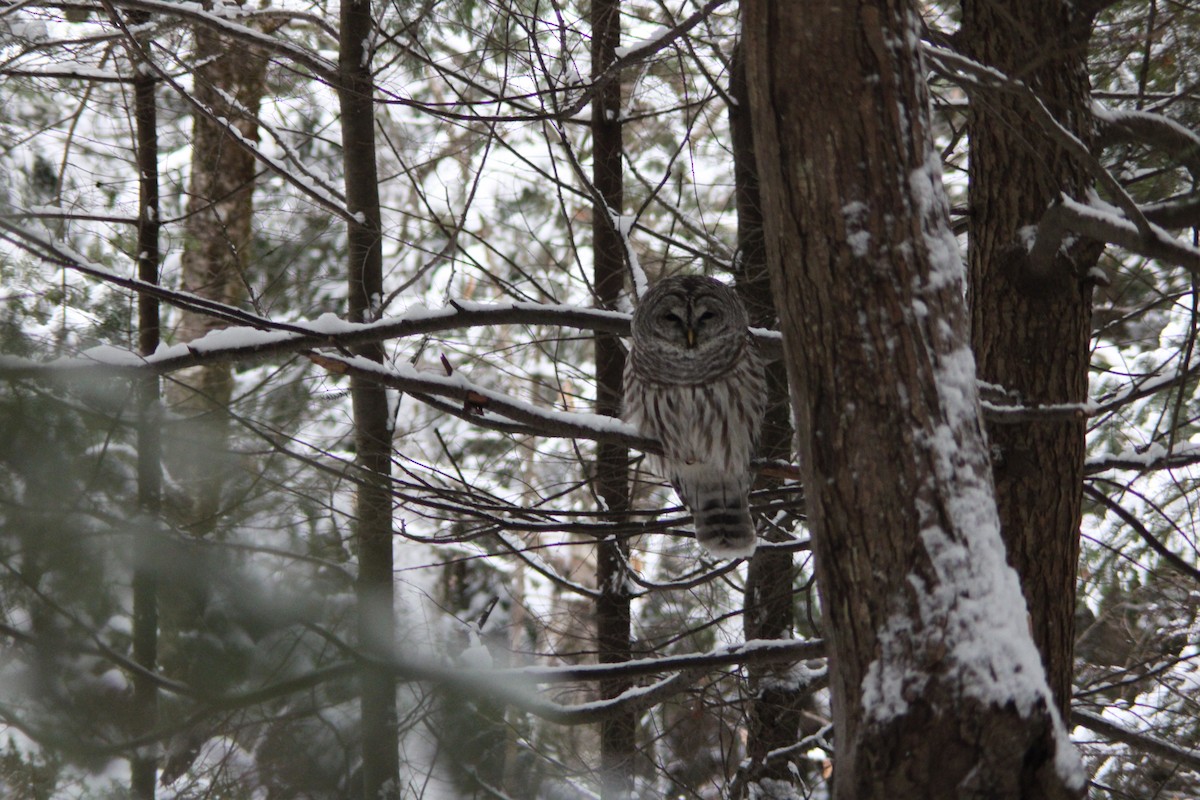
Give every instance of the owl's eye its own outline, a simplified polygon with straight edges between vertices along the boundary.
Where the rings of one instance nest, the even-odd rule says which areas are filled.
[[[709,321],[713,319],[717,316],[715,312],[707,310],[700,314],[697,320],[698,323],[703,323]]]
[[[683,321],[676,313],[669,311],[664,313],[662,317],[663,321],[673,323],[678,325],[682,325]]]

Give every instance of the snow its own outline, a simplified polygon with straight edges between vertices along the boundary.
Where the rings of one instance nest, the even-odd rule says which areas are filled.
[[[643,48],[659,44],[659,40],[668,41],[673,33],[672,29],[661,26],[652,30],[644,37],[640,40],[628,45],[618,46],[615,50],[615,54],[618,59],[622,59]]]
[[[920,322],[934,371],[938,407],[930,416],[936,421],[931,429],[917,429],[913,442],[919,460],[932,464],[930,482],[915,492],[920,539],[929,564],[915,567],[908,577],[909,591],[896,598],[894,610],[878,634],[879,655],[862,680],[862,699],[868,720],[881,724],[907,712],[910,704],[935,679],[988,707],[1014,706],[1026,718],[1046,708],[1053,715],[1056,731],[1059,775],[1072,786],[1082,786],[1085,776],[1045,679],[1041,660],[1028,630],[1026,606],[1015,571],[1007,564],[991,480],[991,469],[979,427],[980,415],[973,354],[967,345],[965,308],[951,306],[953,318]],[[942,187],[939,161],[931,151],[924,167],[911,173],[909,183],[931,265],[927,281],[915,287],[913,320],[929,320],[926,301],[939,294],[941,304],[962,299],[965,275],[957,244],[948,227],[948,207]],[[915,617],[909,600],[916,600]]]
[[[1142,239],[1142,233],[1134,222],[1129,221],[1119,209],[1104,201],[1092,191],[1085,204],[1065,195],[1060,196],[1060,205],[1082,220],[1091,220],[1124,235],[1130,243]],[[1200,249],[1178,239],[1161,227],[1150,222],[1145,222],[1152,241],[1148,244],[1159,243],[1165,244],[1194,263],[1200,260]]]
[[[558,320],[564,325],[585,327],[592,323],[608,326],[628,325],[629,314],[560,304],[519,303],[487,303],[452,301],[449,306],[433,309],[417,304],[403,314],[367,323],[350,323],[331,313],[325,313],[310,321],[280,323],[262,319],[260,324],[271,329],[264,330],[257,327],[237,326],[216,330],[185,344],[167,345],[161,343],[154,354],[144,358],[134,351],[109,345],[93,347],[74,357],[63,357],[43,362],[0,354],[0,371],[27,372],[91,369],[99,365],[119,368],[167,366],[187,367],[191,356],[222,354],[234,359],[262,351],[291,351],[313,347],[313,339],[323,342],[343,337],[374,333],[381,339],[418,335],[432,331],[497,324],[487,317],[529,316],[531,322],[548,322]],[[761,329],[757,332],[765,338],[778,339],[779,333]],[[180,298],[192,298],[188,293],[175,292]],[[196,298],[210,305],[221,306],[210,301]]]
[[[383,365],[362,356],[335,359],[356,369],[376,374],[385,381],[389,378],[419,383],[422,391],[435,391],[439,389],[452,397],[477,396],[482,407],[480,416],[498,413],[520,422],[531,420],[558,423],[592,433],[598,437],[613,434],[634,439],[642,438],[635,427],[615,417],[585,412],[565,412],[533,405],[472,382],[460,370],[449,376],[439,373],[419,370],[409,364]]]
[[[165,351],[168,357],[178,354],[180,347],[194,353],[203,353],[230,350],[240,350],[253,349],[286,341],[296,338],[296,334],[286,331],[261,329],[240,326],[216,330],[183,345],[177,345]]]
[[[1168,116],[1136,109],[1120,109],[1110,108],[1099,102],[1092,102],[1092,112],[1097,118],[1113,124],[1120,124],[1124,121],[1145,121],[1168,129],[1181,140],[1191,142],[1193,147],[1200,147],[1200,136],[1175,120]]]
[[[642,297],[648,289],[648,280],[646,274],[640,264],[637,254],[632,245],[631,232],[637,218],[627,215],[613,214],[610,209],[610,214],[614,225],[623,242],[632,276],[635,294],[638,298]]]
[[[843,206],[842,212],[846,229],[846,240],[855,258],[865,258],[869,253],[871,236],[869,232],[863,229],[863,223],[869,210],[867,205],[859,201],[853,201]]]

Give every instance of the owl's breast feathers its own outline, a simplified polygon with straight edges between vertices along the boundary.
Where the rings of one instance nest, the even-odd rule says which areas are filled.
[[[681,469],[732,475],[748,475],[765,408],[765,384],[761,362],[752,346],[748,344],[743,355],[723,374],[698,383],[678,383],[647,380],[644,374],[632,380],[633,363],[627,369],[624,417],[644,435],[658,439],[663,444],[664,456],[656,470],[670,480]]]

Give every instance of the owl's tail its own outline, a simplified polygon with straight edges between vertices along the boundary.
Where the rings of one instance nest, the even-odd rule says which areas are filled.
[[[683,498],[693,514],[697,541],[712,555],[719,558],[750,557],[754,552],[757,540],[755,529],[749,511],[748,489],[727,483],[706,483],[690,487]]]

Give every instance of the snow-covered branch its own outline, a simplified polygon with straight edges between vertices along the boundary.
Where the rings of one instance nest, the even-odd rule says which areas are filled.
[[[1185,167],[1195,179],[1200,179],[1200,136],[1165,115],[1136,110],[1110,109],[1094,102],[1093,114],[1098,124],[1098,138],[1101,146],[1129,143],[1147,144],[1161,151]]]
[[[1159,226],[1146,221],[1146,230],[1142,230],[1096,198],[1086,204],[1064,196],[1056,203],[1051,205],[1039,226],[1038,240],[1042,239],[1041,227],[1072,231],[1097,241],[1113,244],[1135,253],[1182,266],[1194,272],[1200,272],[1200,250],[1176,238]]]
[[[1200,752],[1177,745],[1149,734],[1130,730],[1091,712],[1075,707],[1071,712],[1071,722],[1075,725],[1082,727],[1105,736],[1112,740],[1126,744],[1138,750],[1167,760],[1193,770],[1200,770]]]
[[[118,0],[112,5],[123,10],[143,11],[167,18],[176,18],[189,23],[207,26],[234,40],[287,60],[310,71],[315,77],[331,82],[336,76],[338,67],[336,63],[319,55],[316,51],[268,34],[248,23],[261,19],[267,21],[264,27],[277,28],[281,18],[298,18],[327,32],[332,32],[326,24],[317,22],[315,16],[298,12],[275,10],[247,10],[235,5],[219,4],[216,11],[206,9],[201,3],[181,3],[168,0]],[[0,7],[24,5],[19,2],[1,2]]]
[[[792,662],[825,657],[825,643],[820,640],[763,639],[715,648],[708,652],[632,660],[620,663],[561,667],[530,667],[493,671],[502,676],[510,673],[527,677],[539,683],[556,683],[592,680],[611,677],[636,677],[678,670],[762,663]]]
[[[312,353],[309,357],[316,363],[333,372],[373,380],[386,386],[406,392],[435,395],[452,399],[463,404],[480,425],[487,426],[491,415],[501,416],[500,423],[514,422],[533,426],[542,436],[578,438],[607,442],[652,453],[661,453],[661,445],[656,441],[640,436],[632,426],[612,417],[583,412],[561,412],[538,407],[471,382],[460,375],[441,375],[417,370],[409,365],[381,364],[362,357],[347,357]]]
[[[1144,450],[1126,451],[1111,453],[1090,457],[1085,461],[1085,474],[1093,475],[1110,470],[1131,470],[1141,472],[1176,469],[1200,464],[1200,445],[1190,444],[1183,444],[1169,451],[1160,445],[1154,445]]]
[[[949,79],[965,86],[969,90],[1000,91],[1017,98],[1046,134],[1083,166],[1110,195],[1138,232],[1147,238],[1151,236],[1149,223],[1135,202],[1115,178],[1094,156],[1085,143],[1059,122],[1030,87],[1021,81],[1012,78],[998,70],[979,63],[951,50],[926,44],[924,52],[931,60],[936,69]]]

